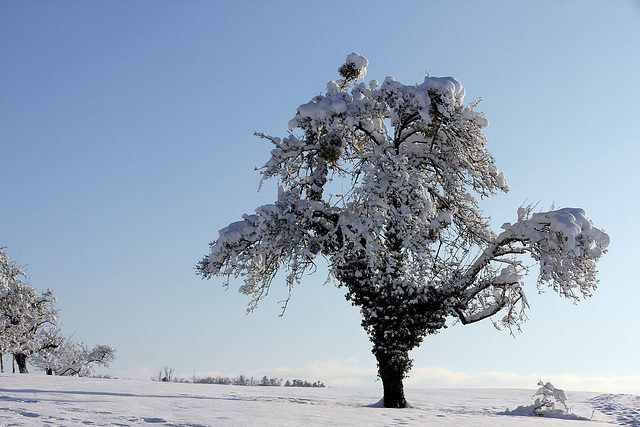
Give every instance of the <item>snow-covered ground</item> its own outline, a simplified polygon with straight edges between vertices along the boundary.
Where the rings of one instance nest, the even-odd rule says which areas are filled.
[[[529,416],[499,415],[506,410],[530,404],[535,390],[503,389],[407,389],[406,394],[413,407],[401,410],[375,407],[381,396],[380,389],[253,387],[174,383],[160,383],[149,381],[52,377],[36,374],[0,374],[0,426],[63,426],[86,425],[131,426],[143,425],[182,426],[387,426],[399,425],[478,426],[570,426],[588,423],[640,426],[640,396],[567,391],[568,405],[573,413],[584,420],[544,418]]]

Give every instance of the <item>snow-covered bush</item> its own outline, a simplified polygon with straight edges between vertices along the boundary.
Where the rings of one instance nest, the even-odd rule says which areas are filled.
[[[505,415],[535,416],[544,417],[570,419],[577,419],[584,420],[587,419],[572,413],[567,405],[567,396],[564,390],[557,388],[550,382],[544,383],[541,379],[538,383],[539,388],[532,398],[535,399],[533,404],[524,406],[519,406],[512,411],[508,409],[500,414]],[[556,404],[562,405],[562,408],[556,408]]]
[[[547,413],[556,413],[558,410],[561,413],[568,413],[569,409],[566,403],[567,397],[564,391],[555,387],[549,382],[543,384],[542,380],[538,382],[539,389],[533,397],[535,398],[533,412],[536,416],[543,416]],[[555,409],[555,403],[559,403],[563,405],[564,409]]]

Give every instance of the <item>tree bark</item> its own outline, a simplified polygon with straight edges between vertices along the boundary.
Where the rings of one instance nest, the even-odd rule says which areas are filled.
[[[391,364],[389,358],[382,356],[378,356],[379,375],[383,384],[383,406],[386,408],[405,408],[407,404],[404,393],[403,380],[403,372],[395,367]]]
[[[28,373],[27,366],[27,355],[25,354],[18,353],[14,355],[16,363],[18,364],[19,372],[22,374],[26,374]]]

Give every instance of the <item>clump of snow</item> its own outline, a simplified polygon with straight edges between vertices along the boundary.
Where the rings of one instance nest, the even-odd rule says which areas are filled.
[[[539,233],[551,232],[562,236],[564,250],[578,253],[579,249],[577,245],[579,238],[584,238],[597,247],[592,247],[591,256],[598,257],[610,245],[610,237],[603,231],[594,227],[591,221],[587,218],[586,213],[583,209],[577,208],[564,208],[554,211],[535,213],[531,215],[529,219],[524,219],[529,210],[526,208],[519,208],[518,213],[519,221],[515,224],[505,224],[503,228],[522,235],[535,242],[543,238]]]
[[[505,176],[504,173],[500,172],[499,171],[497,166],[493,164],[488,166],[491,174],[493,174],[497,182],[499,188],[505,191],[509,191],[509,187]]]
[[[427,76],[422,84],[418,86],[418,89],[423,90],[430,91],[438,93],[451,100],[454,100],[461,104],[463,103],[466,92],[462,84],[458,80],[453,77],[435,77]]]
[[[245,239],[250,239],[249,235],[250,236],[254,233],[255,229],[250,225],[250,221],[243,220],[232,223],[228,226],[219,231],[219,237],[218,241],[222,244],[234,241]],[[247,218],[254,220],[257,218],[257,215],[247,215]]]
[[[360,70],[360,74],[359,77],[363,77],[366,75],[369,62],[367,58],[357,53],[350,53],[346,59],[345,64],[353,64],[356,69]]]
[[[347,56],[344,64],[338,69],[339,73],[347,80],[354,80],[366,76],[367,72],[367,67],[369,62],[367,58],[357,53],[352,53]]]
[[[325,120],[333,114],[339,114],[347,111],[347,105],[344,100],[339,98],[325,97],[318,101],[314,101],[298,106],[298,113],[302,119],[308,118],[314,120]]]

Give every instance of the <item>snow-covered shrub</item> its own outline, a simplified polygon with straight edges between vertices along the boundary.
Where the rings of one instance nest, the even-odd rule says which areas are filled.
[[[567,405],[567,396],[564,390],[557,388],[550,382],[544,383],[541,379],[538,383],[539,388],[536,393],[531,397],[535,399],[534,404],[519,406],[512,411],[508,409],[500,414],[503,415],[534,416],[569,419],[578,419],[582,420],[586,419],[572,413]],[[560,404],[564,408],[556,408],[556,404]]]
[[[549,382],[543,383],[541,379],[538,384],[540,387],[534,396],[535,398],[533,413],[538,416],[543,416],[548,412],[555,412],[559,411],[568,413],[569,409],[566,404],[567,397],[564,390],[556,388]],[[564,406],[564,410],[555,408],[555,402],[560,403]]]

